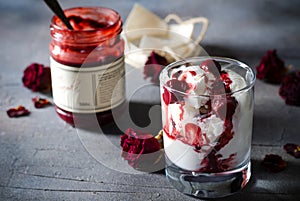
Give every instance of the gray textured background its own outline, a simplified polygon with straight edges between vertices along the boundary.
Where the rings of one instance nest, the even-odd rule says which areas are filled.
[[[52,107],[36,110],[31,103],[31,98],[39,94],[31,92],[22,86],[21,78],[24,68],[32,62],[49,63],[48,45],[50,40],[49,31],[49,22],[52,14],[41,0],[0,0],[0,42],[1,46],[0,55],[1,67],[0,78],[0,104],[1,108],[0,121],[0,200],[195,200],[179,193],[167,182],[163,174],[144,174],[136,175],[121,173],[106,167],[93,158],[80,140],[75,129],[67,125],[60,120]],[[162,17],[170,13],[175,13],[185,18],[201,16],[207,17],[210,21],[209,28],[202,44],[210,55],[225,56],[235,58],[255,67],[266,50],[276,48],[281,58],[296,68],[300,68],[300,1],[296,0],[283,1],[279,0],[213,0],[209,1],[199,0],[154,0],[150,1],[142,0],[136,1],[130,0],[116,1],[102,0],[92,0],[88,1],[73,0],[60,2],[64,8],[93,5],[110,7],[118,11],[125,20],[135,2],[139,2],[147,8]],[[257,81],[255,87],[255,106],[252,157],[253,177],[244,191],[222,200],[300,200],[300,161],[286,154],[281,147],[286,143],[291,142],[300,144],[300,107],[286,106],[278,94],[278,86]],[[265,155],[269,153],[280,154],[288,163],[287,169],[282,172],[275,174],[266,172],[259,164]],[[6,110],[20,104],[27,106],[32,112],[30,116],[16,119],[7,118]],[[113,133],[113,129],[108,129],[111,134],[107,137],[117,144],[119,136]],[[149,88],[155,93],[157,89]]]

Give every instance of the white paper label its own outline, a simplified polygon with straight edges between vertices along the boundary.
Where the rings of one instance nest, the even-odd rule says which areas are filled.
[[[69,112],[84,113],[91,113],[107,111],[121,104],[125,99],[125,78],[124,57],[123,57],[114,62],[106,65],[91,67],[77,67],[67,66],[59,63],[52,58],[50,58],[53,100],[57,106]]]

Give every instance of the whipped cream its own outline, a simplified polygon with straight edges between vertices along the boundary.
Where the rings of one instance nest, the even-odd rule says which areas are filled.
[[[221,159],[228,160],[233,165],[244,161],[245,155],[249,155],[249,146],[251,142],[252,121],[251,96],[247,93],[238,91],[246,87],[247,84],[243,77],[235,72],[228,69],[217,72],[211,72],[197,66],[185,66],[183,65],[171,71],[169,80],[165,83],[169,82],[172,87],[172,80],[177,80],[185,83],[190,87],[183,93],[176,94],[176,99],[162,103],[162,113],[164,129],[164,148],[169,160],[179,167],[191,171],[198,171],[217,168],[218,167],[210,167],[207,157],[217,160]],[[224,84],[224,88],[220,88],[221,94],[214,94],[217,80]],[[229,96],[229,100],[226,99],[225,90],[226,86],[230,88],[230,92],[236,92]],[[211,104],[217,96],[221,96],[216,104]],[[167,95],[165,89],[161,89],[162,97]],[[245,134],[245,132],[250,132],[250,134]]]

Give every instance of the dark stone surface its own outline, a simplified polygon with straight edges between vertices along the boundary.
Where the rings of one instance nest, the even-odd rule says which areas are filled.
[[[163,174],[158,173],[146,174],[130,174],[113,170],[106,164],[97,161],[94,144],[85,145],[98,137],[94,135],[87,135],[63,123],[56,114],[53,107],[38,110],[33,107],[31,98],[41,94],[31,92],[22,86],[21,78],[24,68],[32,62],[49,64],[48,44],[50,40],[49,31],[49,22],[52,14],[42,1],[32,0],[0,0],[0,42],[1,46],[0,55],[1,67],[0,78],[0,185],[0,200],[195,200],[176,191],[166,180]],[[299,10],[300,1],[296,0],[285,1],[277,0],[256,0],[252,1],[242,0],[214,0],[210,1],[198,0],[155,0],[102,1],[98,0],[88,1],[73,0],[60,2],[64,8],[79,6],[93,5],[110,7],[118,11],[125,20],[135,1],[139,2],[150,10],[162,17],[172,12],[186,18],[200,16],[206,16],[210,21],[209,28],[202,44],[206,51],[211,55],[226,56],[235,58],[255,67],[266,50],[276,48],[281,58],[296,68],[300,68],[300,14]],[[255,105],[252,156],[253,175],[249,184],[242,192],[221,200],[300,200],[299,188],[300,184],[300,161],[286,154],[282,148],[285,143],[291,142],[300,144],[300,108],[286,105],[278,94],[278,86],[257,81],[255,87]],[[262,158],[269,153],[280,154],[287,162],[287,169],[282,172],[275,174],[266,172],[260,165]],[[158,88],[150,87],[140,95],[147,101],[134,97],[135,107],[147,111],[149,100],[158,104]],[[21,104],[29,108],[32,112],[29,117],[10,119],[6,114],[7,109]],[[106,128],[107,138],[118,150],[119,135],[115,134],[115,128]],[[104,150],[108,159],[114,157],[109,150]],[[155,118],[158,110],[152,108],[153,114],[148,118]],[[143,121],[136,116],[136,120],[143,126]],[[123,168],[121,162],[119,167]]]

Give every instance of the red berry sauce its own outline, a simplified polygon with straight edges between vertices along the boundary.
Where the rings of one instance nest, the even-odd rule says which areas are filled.
[[[107,28],[111,25],[109,23],[105,22],[101,22],[88,18],[84,18],[80,16],[73,15],[68,17],[69,21],[74,29],[75,30],[88,30],[103,29]]]

